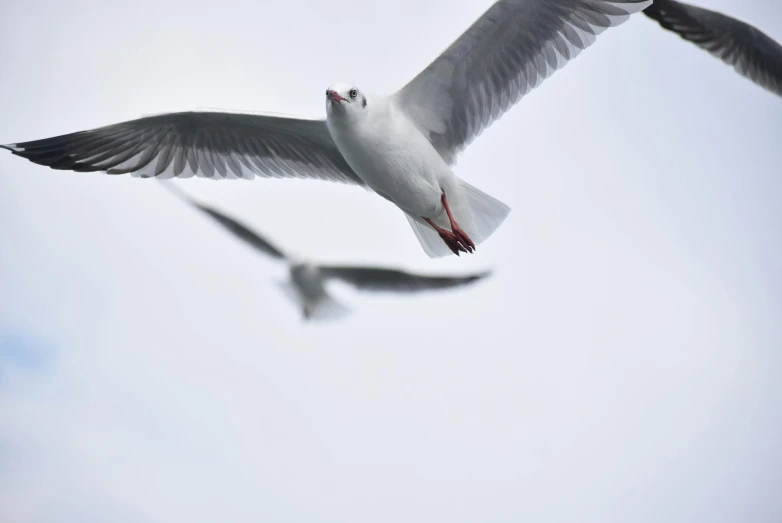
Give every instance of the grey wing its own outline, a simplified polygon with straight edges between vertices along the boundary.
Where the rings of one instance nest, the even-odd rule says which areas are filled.
[[[139,177],[182,178],[196,176],[215,179],[266,177],[291,177],[321,179],[364,185],[347,164],[331,138],[324,120],[310,120],[276,116],[215,112],[183,112],[151,116],[94,129],[45,139],[0,146],[35,163],[57,169],[77,171],[102,171],[111,174],[132,173]]]
[[[321,272],[325,277],[339,279],[361,290],[380,291],[409,292],[450,288],[471,283],[486,277],[490,273],[484,273],[461,276],[437,276],[419,275],[393,269],[362,267],[342,267],[320,267]]]
[[[782,46],[755,27],[717,12],[670,0],[655,0],[654,4],[644,11],[646,15],[655,20],[664,28],[695,44],[735,68],[737,72],[773,93],[782,96]]]
[[[622,23],[633,13],[640,11],[651,4],[651,0],[499,0],[433,62],[394,96],[398,104],[428,137],[442,157],[450,164],[454,163],[459,152],[532,89],[595,41],[596,36],[609,27]]]
[[[231,217],[211,207],[196,201],[172,186],[166,183],[166,187],[174,193],[181,199],[212,218],[235,236],[248,244],[254,248],[276,259],[286,259],[286,255],[270,241],[266,239],[246,225]]]

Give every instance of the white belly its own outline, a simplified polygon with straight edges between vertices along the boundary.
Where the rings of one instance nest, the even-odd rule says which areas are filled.
[[[354,122],[329,118],[329,130],[337,146],[349,165],[364,182],[376,192],[412,215],[435,218],[442,213],[441,200],[442,191],[450,188],[455,180],[451,170],[424,135],[406,118],[389,117],[389,110],[380,115],[377,110],[365,120]]]

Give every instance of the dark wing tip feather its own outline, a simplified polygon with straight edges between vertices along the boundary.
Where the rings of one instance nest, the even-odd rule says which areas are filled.
[[[16,153],[23,150],[22,148],[17,145],[19,144],[0,144],[0,148],[2,148],[11,151],[12,153]]]
[[[444,277],[452,282],[454,286],[470,284],[491,276],[492,271],[484,271],[484,272],[461,276]]]
[[[34,163],[55,169],[82,172],[130,173],[143,178],[159,177],[163,178],[199,176],[214,179],[251,179],[255,176],[281,178],[289,177],[319,179],[361,185],[365,185],[349,166],[330,137],[325,121],[300,119],[280,116],[191,111],[149,116],[96,128],[43,139],[0,146]]]
[[[412,292],[452,288],[473,283],[490,275],[491,271],[459,276],[423,275],[396,269],[372,267],[331,266],[333,267],[321,267],[321,271],[325,276],[341,280],[362,290],[379,291]]]
[[[782,45],[755,27],[747,23],[720,13],[673,0],[655,0],[655,2],[644,10],[644,14],[659,23],[661,27],[702,48],[734,68],[738,73],[771,92],[782,96]]]
[[[9,150],[15,155],[22,157],[36,164],[49,167],[58,170],[69,170],[79,172],[91,172],[99,169],[87,164],[79,163],[68,154],[67,148],[73,138],[85,132],[77,132],[70,134],[44,139],[1,145],[0,147]]]
[[[481,280],[485,278],[490,277],[494,272],[490,270],[488,270],[483,272],[477,273],[470,275],[464,277],[467,283]]]

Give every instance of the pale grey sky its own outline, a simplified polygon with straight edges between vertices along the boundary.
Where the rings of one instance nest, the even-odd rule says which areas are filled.
[[[0,376],[0,506],[8,522],[336,521],[342,522],[777,521],[782,517],[782,384],[782,270],[780,146],[782,135],[782,101],[641,15],[599,37],[597,43],[536,89],[470,146],[457,165],[457,174],[513,207],[505,225],[472,256],[431,261],[422,251],[402,214],[389,203],[358,188],[311,181],[182,181],[182,188],[256,226],[297,252],[324,261],[383,263],[432,272],[497,268],[496,277],[470,288],[420,297],[368,296],[335,285],[354,313],[340,323],[305,325],[275,287],[286,270],[259,256],[151,181],[49,170],[7,154],[0,155]],[[7,0],[0,5],[0,143],[48,137],[155,113],[207,107],[323,116],[323,90],[334,81],[350,81],[369,91],[392,92],[418,72],[490,5],[490,1],[329,2],[306,0],[111,3],[103,1],[46,2]],[[782,41],[782,6],[762,0],[712,0],[702,5],[745,19]]]

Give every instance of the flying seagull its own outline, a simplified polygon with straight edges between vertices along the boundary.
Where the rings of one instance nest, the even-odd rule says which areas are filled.
[[[764,33],[751,25],[719,13],[672,0],[656,0],[643,12],[649,17],[659,22],[661,26],[692,42],[733,67],[737,72],[773,93],[782,96],[782,46]]]
[[[326,120],[214,112],[188,112],[157,115],[57,137],[1,146],[33,162],[53,168],[76,171],[102,171],[111,174],[131,173],[143,177],[204,177],[208,178],[301,177],[340,181],[369,188],[403,210],[425,252],[432,257],[471,252],[495,231],[510,211],[509,207],[455,176],[452,170],[458,154],[476,137],[542,81],[594,42],[597,35],[649,6],[652,0],[500,0],[493,4],[470,28],[419,74],[398,91],[390,95],[370,94],[349,83],[336,83],[325,90]]]
[[[238,238],[272,258],[286,262],[289,267],[290,280],[282,283],[283,291],[301,307],[304,318],[328,319],[343,315],[349,311],[328,294],[325,283],[332,279],[340,280],[362,291],[379,291],[412,293],[430,290],[447,289],[472,283],[488,276],[489,272],[458,276],[439,276],[415,274],[391,268],[356,266],[336,266],[320,265],[297,260],[286,253],[272,242],[239,221],[209,206],[198,202],[170,184],[165,186],[181,199],[209,216]]]

